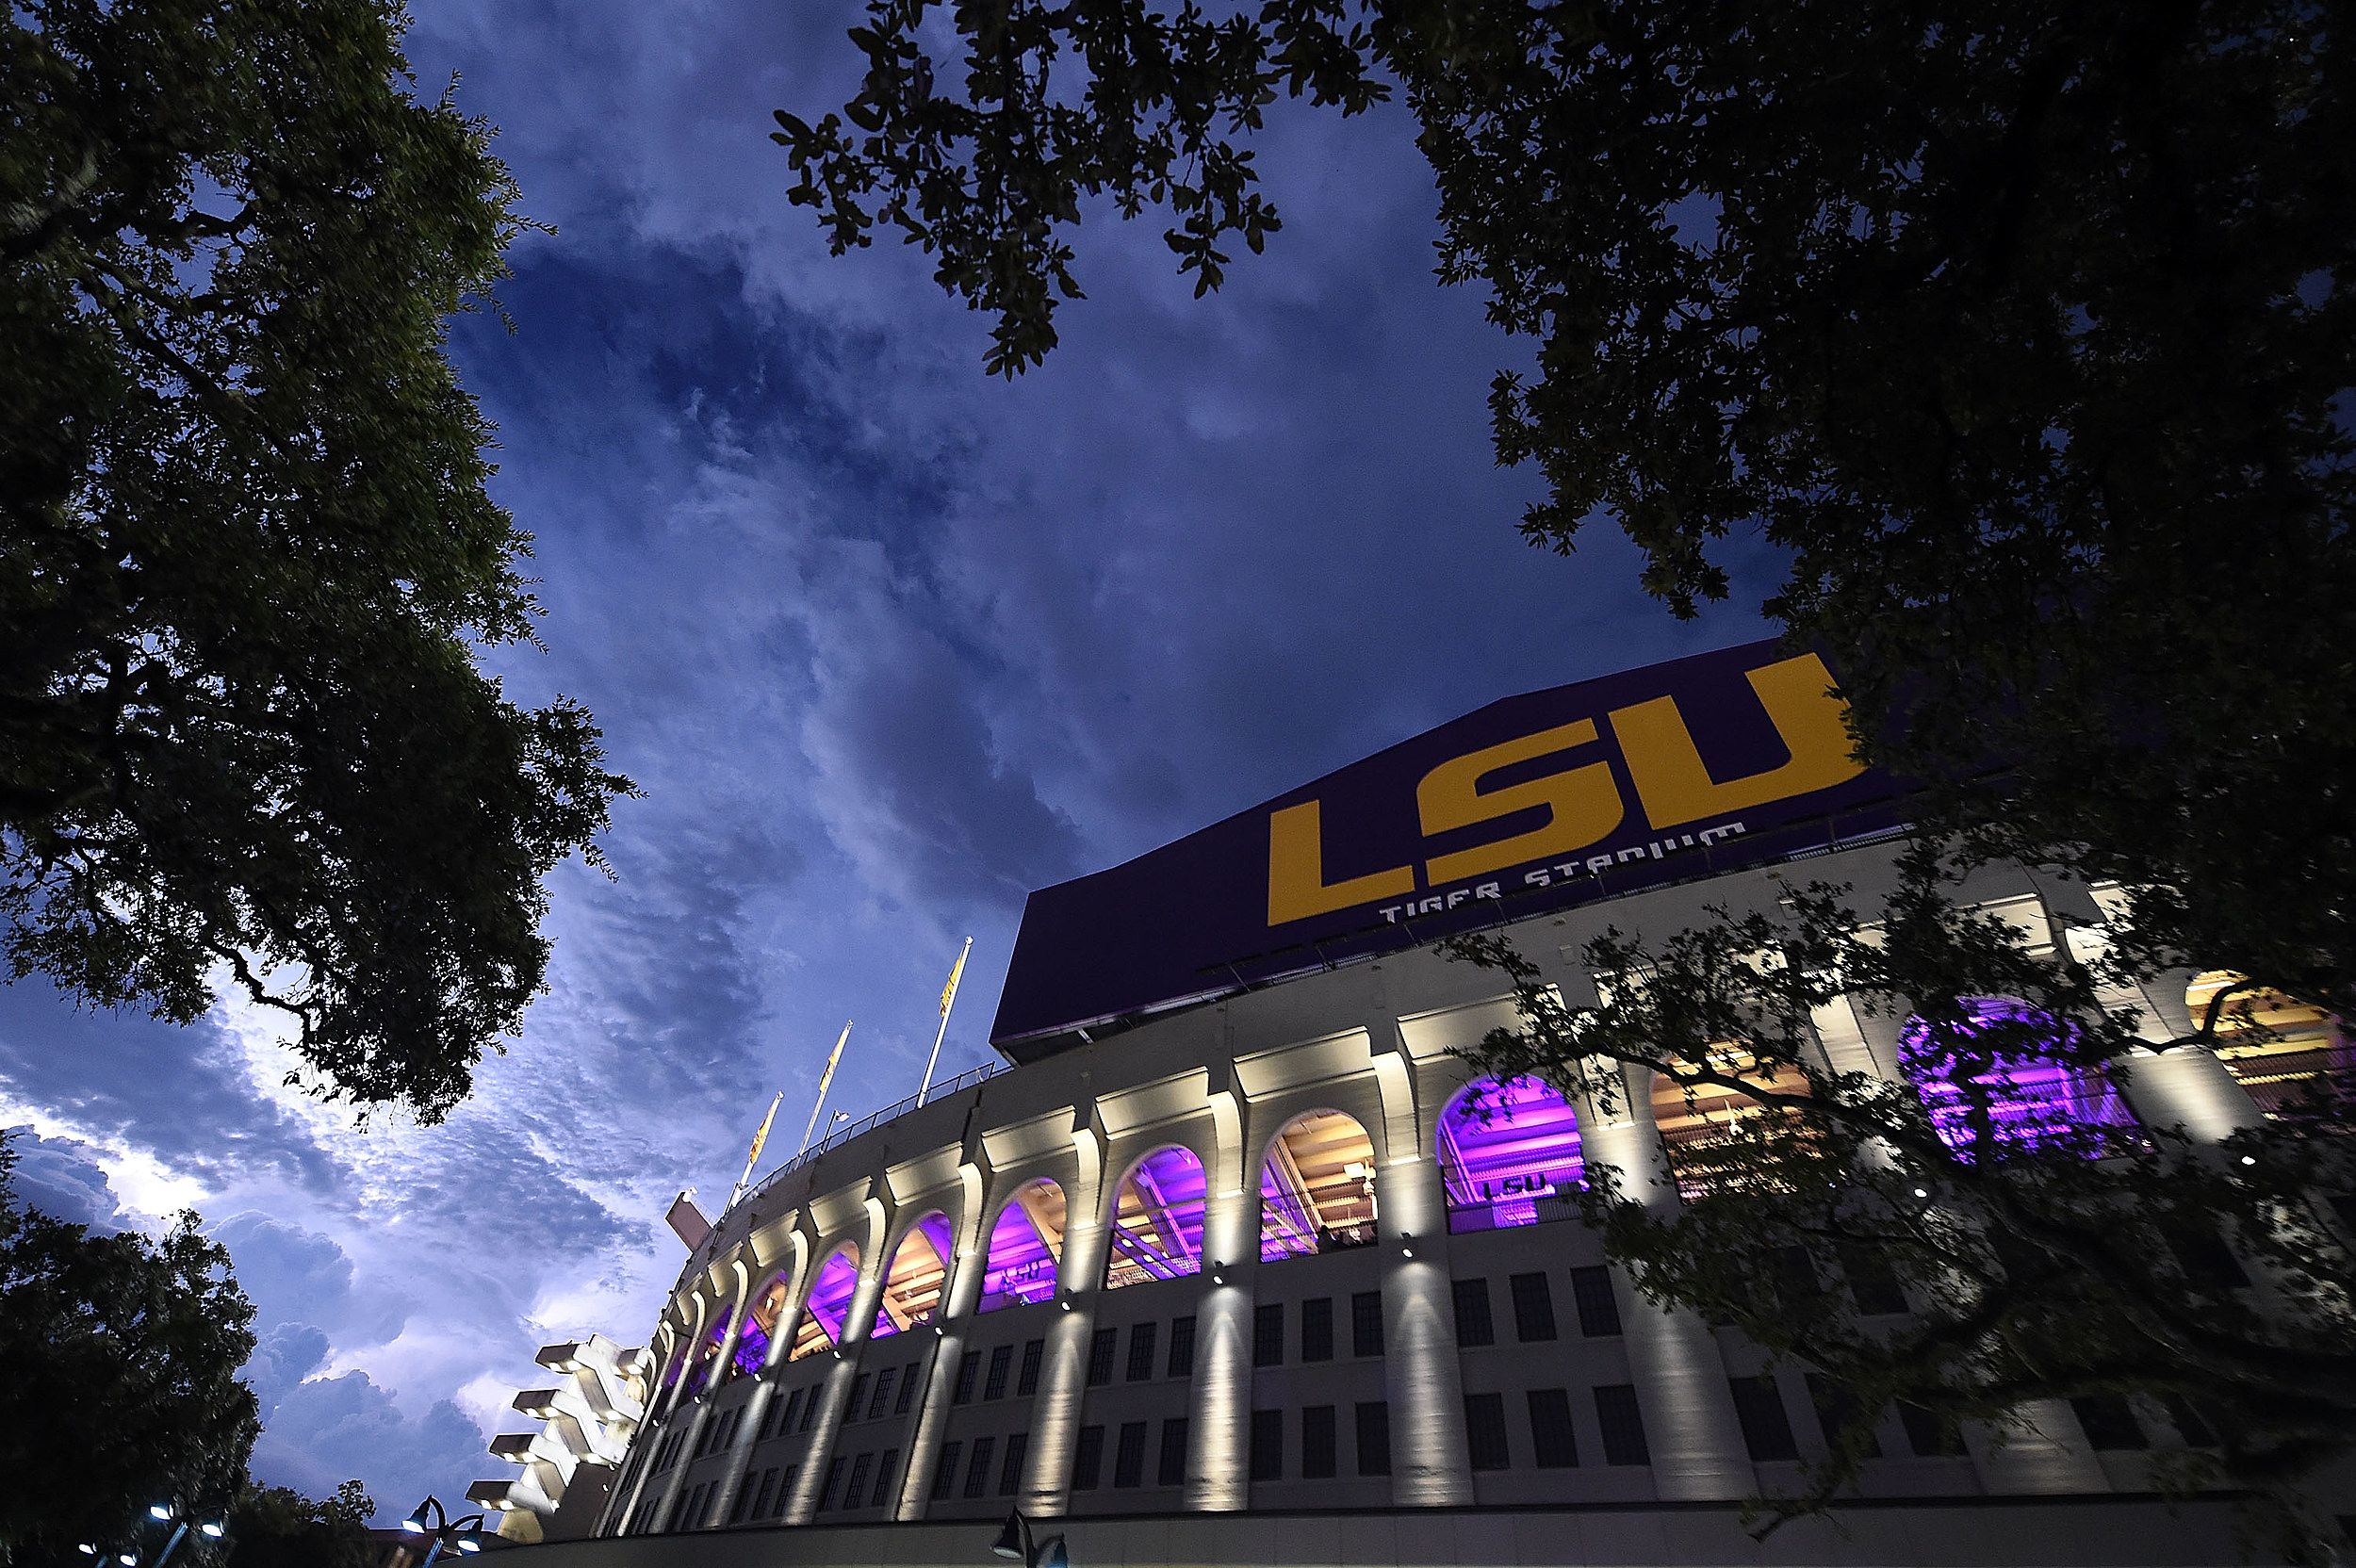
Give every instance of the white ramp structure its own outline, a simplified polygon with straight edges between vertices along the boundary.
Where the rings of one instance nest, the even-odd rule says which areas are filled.
[[[493,1455],[524,1467],[519,1478],[480,1480],[466,1493],[469,1500],[500,1514],[499,1535],[521,1543],[586,1532],[643,1421],[653,1361],[646,1348],[627,1349],[595,1333],[584,1340],[544,1347],[534,1359],[561,1378],[553,1386],[522,1390],[514,1400],[515,1410],[544,1424],[539,1431],[500,1434],[488,1446]],[[580,1532],[550,1529],[549,1522],[562,1510],[582,1521]]]

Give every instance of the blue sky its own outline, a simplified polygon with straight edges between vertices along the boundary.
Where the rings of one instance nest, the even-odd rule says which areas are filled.
[[[591,1331],[642,1344],[683,1254],[659,1217],[679,1187],[721,1200],[771,1092],[786,1091],[775,1150],[790,1155],[837,1030],[858,1021],[831,1103],[859,1115],[914,1092],[946,969],[966,935],[975,945],[941,1072],[977,1065],[1026,890],[1118,861],[1496,697],[1759,636],[1751,599],[1681,627],[1637,592],[1633,553],[1607,523],[1569,560],[1530,550],[1513,530],[1535,477],[1495,467],[1483,404],[1489,377],[1528,351],[1484,325],[1480,296],[1432,280],[1433,191],[1403,113],[1351,120],[1280,107],[1258,146],[1285,229],[1212,301],[1195,302],[1153,222],[1090,221],[1078,239],[1084,287],[1049,365],[1010,386],[979,373],[987,324],[940,295],[917,254],[894,245],[830,259],[767,134],[775,107],[811,114],[843,101],[857,69],[849,6],[426,0],[409,42],[422,85],[493,122],[530,214],[558,228],[516,245],[506,327],[483,315],[457,323],[451,352],[501,433],[495,493],[534,536],[546,651],[502,650],[497,669],[520,699],[581,698],[646,796],[616,811],[610,880],[572,864],[553,875],[551,988],[468,1104],[436,1129],[380,1117],[367,1129],[279,1086],[287,1059],[268,1021],[227,1006],[190,1029],[75,1010],[33,982],[0,989],[0,1126],[17,1126],[26,1196],[79,1219],[137,1226],[191,1205],[230,1250],[258,1313],[251,1378],[267,1413],[256,1474],[319,1494],[357,1475],[389,1515],[509,1470],[482,1452],[543,1343]]]

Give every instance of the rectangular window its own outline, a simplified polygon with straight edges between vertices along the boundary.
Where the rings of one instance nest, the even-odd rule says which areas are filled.
[[[775,1493],[777,1471],[774,1466],[763,1471],[750,1515],[756,1519],[769,1517],[771,1502]]]
[[[1027,1432],[1018,1432],[1008,1437],[1001,1466],[997,1491],[1000,1496],[1013,1496],[1022,1483],[1023,1462],[1027,1448]]]
[[[875,1455],[871,1452],[857,1455],[851,1469],[844,1503],[845,1508],[856,1509],[864,1506],[866,1499],[866,1485],[872,1472]]]
[[[824,1385],[813,1385],[807,1390],[808,1396],[804,1402],[797,1429],[798,1432],[807,1433],[811,1429],[821,1405]]]
[[[1932,1411],[1908,1401],[1898,1400],[1897,1410],[1912,1453],[1919,1457],[1955,1457],[1964,1453],[1959,1432]]]
[[[698,1522],[698,1513],[705,1491],[705,1485],[699,1484],[693,1489],[684,1500],[679,1515],[672,1527],[676,1530],[695,1528]]]
[[[1464,1410],[1470,1468],[1476,1471],[1499,1471],[1511,1467],[1502,1396],[1497,1393],[1464,1395]]]
[[[1284,1310],[1283,1302],[1258,1305],[1254,1310],[1252,1364],[1255,1367],[1281,1366],[1284,1359]]]
[[[1118,1342],[1118,1329],[1105,1328],[1096,1330],[1093,1335],[1086,1382],[1090,1388],[1109,1383],[1112,1380]]]
[[[1157,1485],[1167,1487],[1183,1485],[1185,1481],[1189,1421],[1186,1417],[1164,1419],[1161,1429]]]
[[[2125,1397],[2117,1394],[2099,1394],[2070,1399],[2070,1405],[2077,1415],[2091,1448],[2097,1451],[2132,1451],[2149,1448],[2149,1442]]]
[[[1608,1337],[1621,1335],[1622,1330],[1615,1295],[1608,1266],[1573,1267],[1569,1274],[1582,1335],[1588,1337]]]
[[[1524,1343],[1552,1341],[1558,1337],[1548,1279],[1544,1271],[1512,1275],[1509,1282],[1513,1305],[1518,1340]]]
[[[1332,1478],[1336,1473],[1335,1414],[1333,1406],[1304,1407],[1301,1413],[1301,1474],[1303,1479]]]
[[[1017,1382],[1017,1396],[1028,1398],[1036,1394],[1043,1358],[1044,1339],[1034,1339],[1025,1344]]]
[[[963,1405],[971,1402],[974,1395],[981,1361],[980,1351],[971,1351],[964,1354],[961,1359],[953,1394],[953,1405]]]
[[[982,1497],[987,1490],[995,1446],[994,1437],[981,1437],[973,1441],[962,1495],[968,1499]]]
[[[1772,1376],[1729,1379],[1729,1386],[1750,1459],[1756,1462],[1793,1460],[1798,1457],[1797,1447],[1776,1381]]]
[[[985,1401],[994,1401],[1005,1396],[1011,1369],[1013,1346],[1002,1345],[992,1348],[983,1396]]]
[[[908,1413],[917,1391],[918,1380],[922,1363],[910,1364],[902,1369],[900,1391],[894,1413],[903,1415]]]
[[[1804,1380],[1828,1447],[1839,1451],[1854,1430],[1865,1458],[1881,1458],[1883,1453],[1876,1434],[1859,1420],[1855,1401],[1841,1385],[1819,1373],[1808,1373]]]
[[[2186,1446],[2193,1447],[2217,1446],[2217,1440],[2214,1431],[2193,1404],[2181,1395],[2170,1393],[2162,1396],[2163,1401],[2179,1434]]]
[[[1481,1348],[1494,1345],[1495,1337],[1487,1279],[1453,1280],[1452,1286],[1457,1345],[1461,1348]]]
[[[1388,1412],[1386,1401],[1358,1403],[1355,1408],[1357,1474],[1361,1476],[1389,1475],[1391,1471]]]
[[[740,1486],[731,1506],[727,1521],[732,1525],[743,1520],[753,1499],[753,1494],[749,1488]]]
[[[1193,1369],[1196,1318],[1192,1315],[1172,1319],[1165,1375],[1170,1378],[1190,1377]]]
[[[780,1473],[778,1488],[774,1502],[774,1515],[779,1517],[783,1515],[789,1504],[793,1486],[799,1463],[785,1465]]]
[[[899,1449],[892,1448],[884,1451],[878,1461],[874,1487],[869,1502],[871,1507],[886,1507],[890,1501],[890,1489],[899,1456]]]
[[[1122,1423],[1119,1432],[1113,1482],[1114,1488],[1135,1488],[1141,1484],[1147,1429],[1145,1421]]]
[[[829,1462],[816,1508],[820,1512],[833,1508],[837,1499],[846,1465],[846,1461],[839,1456],[832,1459]]]
[[[1250,1477],[1252,1481],[1277,1481],[1283,1478],[1283,1446],[1284,1413],[1282,1410],[1254,1410],[1252,1413],[1249,1454]]]
[[[778,1407],[774,1396],[765,1403],[756,1429],[756,1442],[765,1441],[770,1435],[778,1414]]]
[[[867,1407],[866,1417],[870,1420],[879,1419],[888,1413],[897,1375],[897,1368],[886,1368],[876,1374],[874,1394]]]
[[[1844,1242],[1839,1248],[1839,1257],[1857,1309],[1861,1315],[1891,1315],[1905,1314],[1909,1310],[1903,1289],[1886,1253],[1878,1248],[1860,1242]]]
[[[1303,1363],[1319,1363],[1332,1361],[1333,1353],[1333,1315],[1332,1298],[1306,1299],[1301,1303],[1301,1358]]]
[[[1353,1294],[1351,1298],[1353,1355],[1363,1357],[1384,1354],[1383,1302],[1382,1293],[1378,1291]]]
[[[953,1441],[943,1444],[937,1465],[931,1498],[936,1501],[948,1500],[954,1494],[962,1449],[961,1442]]]
[[[1539,1468],[1573,1468],[1579,1464],[1567,1389],[1528,1390],[1527,1402],[1532,1439],[1533,1464]]]
[[[1149,1380],[1153,1377],[1158,1325],[1153,1321],[1133,1325],[1130,1331],[1129,1348],[1125,1380],[1132,1382]]]
[[[1606,1463],[1613,1465],[1645,1465],[1650,1463],[1644,1425],[1633,1385],[1600,1385],[1594,1389],[1594,1399],[1603,1443]]]
[[[871,1379],[869,1374],[859,1373],[855,1377],[844,1410],[844,1419],[848,1422],[859,1421]]]
[[[1104,1427],[1098,1425],[1080,1428],[1071,1485],[1073,1491],[1089,1491],[1099,1486],[1104,1449]]]

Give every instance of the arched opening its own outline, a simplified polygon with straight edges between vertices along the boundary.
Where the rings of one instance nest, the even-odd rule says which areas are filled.
[[[1374,1157],[1370,1138],[1359,1121],[1341,1112],[1320,1111],[1299,1116],[1285,1125],[1271,1145],[1261,1178],[1262,1212],[1260,1245],[1262,1261],[1273,1261],[1370,1245],[1375,1241]]]
[[[756,1374],[766,1363],[768,1349],[790,1292],[790,1284],[786,1275],[778,1274],[771,1278],[751,1302],[734,1360],[734,1370],[740,1374]]]
[[[1927,1109],[1940,1140],[1968,1159],[1985,1136],[2000,1148],[2027,1149],[2067,1143],[2098,1152],[2103,1134],[2138,1125],[2114,1082],[2098,1067],[2078,1066],[2067,1060],[2071,1029],[2016,998],[1963,998],[1961,1021],[1936,1026],[1921,1018],[1910,1019],[1901,1037],[1901,1068]]]
[[[1650,1108],[1681,1199],[1692,1202],[1732,1184],[1738,1171],[1747,1168],[1748,1152],[1733,1148],[1736,1139],[1775,1131],[1790,1124],[1760,1121],[1761,1117],[1789,1115],[1782,1107],[1771,1107],[1739,1089],[1713,1084],[1688,1086],[1663,1074],[1654,1073]],[[1813,1087],[1806,1073],[1789,1062],[1761,1062],[1748,1053],[1728,1046],[1709,1053],[1709,1067],[1758,1088],[1760,1093],[1797,1098],[1809,1096]]]
[[[857,1247],[847,1243],[826,1257],[814,1276],[795,1336],[790,1360],[799,1360],[840,1343],[844,1323],[859,1279],[859,1255]]]
[[[892,1257],[879,1298],[870,1337],[880,1338],[932,1321],[939,1310],[953,1246],[949,1222],[944,1215],[937,1211],[923,1217],[905,1233]]]
[[[2334,1127],[2346,1121],[2346,1108],[2356,1096],[2356,1047],[2340,1019],[2324,1009],[2292,1000],[2274,990],[2246,988],[2240,976],[2226,971],[2199,973],[2186,989],[2185,1002],[2196,1022],[2203,1019],[2221,992],[2226,999],[2217,1007],[2217,1056],[2269,1119],[2298,1126]]]
[[[1199,1274],[1207,1183],[1202,1161],[1188,1149],[1172,1145],[1147,1154],[1131,1168],[1120,1184],[1106,1267],[1105,1289]]]
[[[1577,1113],[1560,1090],[1539,1078],[1528,1077],[1509,1080],[1481,1079],[1465,1086],[1442,1112],[1437,1127],[1437,1143],[1451,1233],[1513,1228],[1569,1217],[1578,1212],[1570,1192],[1583,1184],[1583,1160]]]
[[[1066,1223],[1066,1200],[1058,1184],[1042,1177],[1023,1184],[1000,1210],[990,1235],[979,1311],[986,1312],[1047,1300],[1055,1294]]]

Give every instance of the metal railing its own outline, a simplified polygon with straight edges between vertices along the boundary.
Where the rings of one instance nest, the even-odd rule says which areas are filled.
[[[919,1107],[920,1099],[926,1103],[933,1103],[1012,1069],[1008,1063],[986,1063],[950,1080],[936,1084],[921,1095],[912,1095],[860,1120],[843,1124],[762,1178],[746,1195],[745,1202],[763,1194],[767,1189],[826,1153]]]

